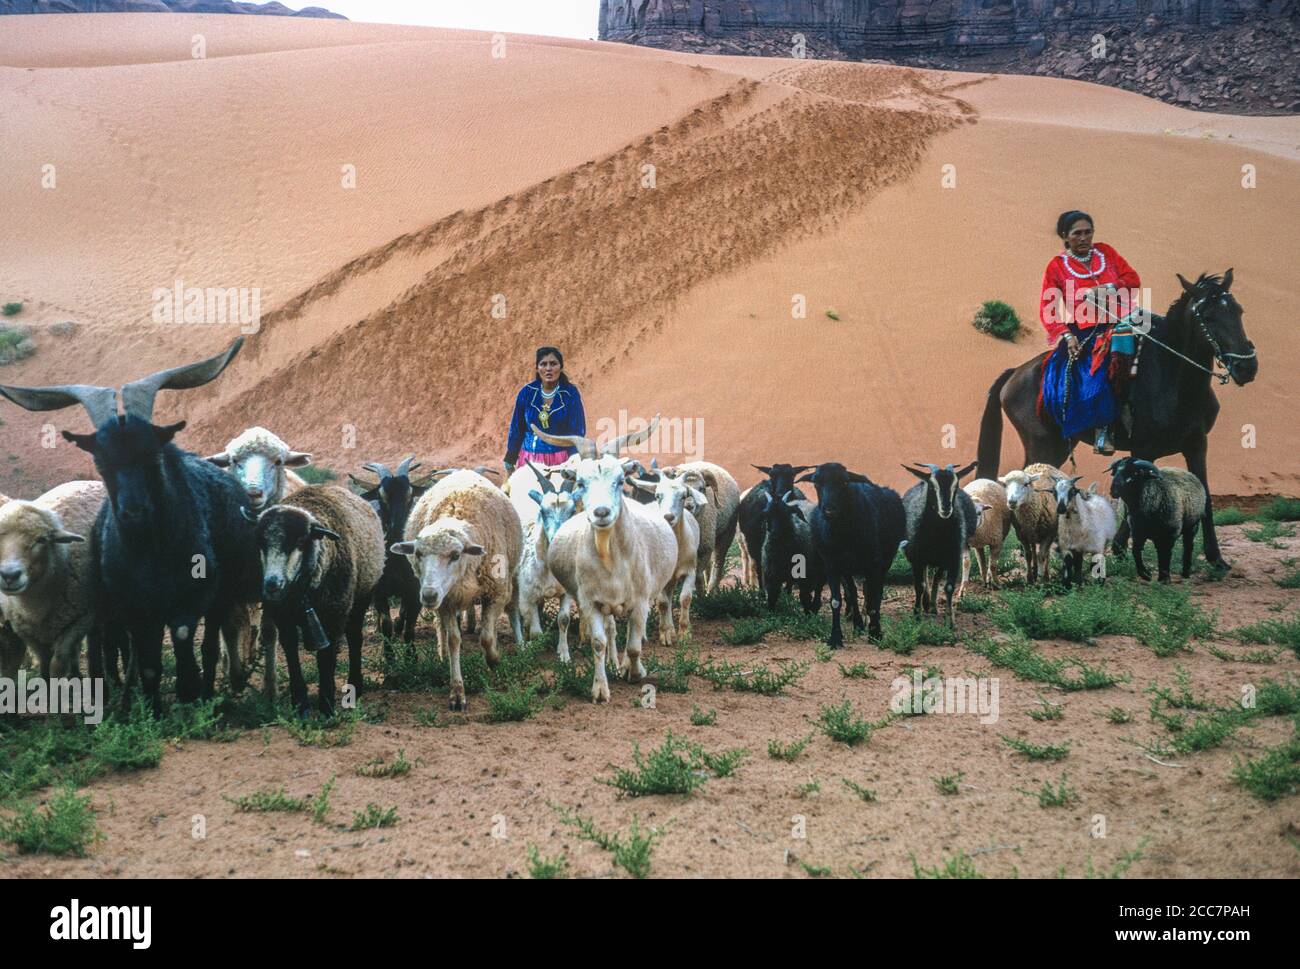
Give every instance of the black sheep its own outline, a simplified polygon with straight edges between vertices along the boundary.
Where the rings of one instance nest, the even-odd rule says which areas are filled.
[[[840,463],[823,463],[814,472],[796,480],[812,482],[819,500],[810,520],[812,543],[822,562],[830,592],[832,612],[832,629],[827,642],[831,648],[842,648],[841,609],[843,597],[848,599],[855,629],[860,632],[864,628],[853,578],[862,576],[871,637],[881,637],[880,608],[886,575],[904,535],[905,521],[902,501],[895,491],[875,485],[864,475],[849,471]]]
[[[945,579],[947,624],[953,626],[953,593],[960,579],[962,562],[967,553],[968,541],[978,525],[978,512],[971,497],[960,487],[960,478],[975,468],[976,462],[956,471],[951,463],[942,469],[932,464],[925,465],[923,470],[904,465],[905,469],[922,480],[906,492],[902,499],[906,510],[906,541],[904,553],[912,567],[915,591],[914,614],[938,612],[937,594],[940,577]],[[926,572],[930,567],[935,570],[928,589]]]
[[[809,502],[799,500],[792,490],[786,492],[781,500],[775,500],[768,494],[764,518],[765,531],[762,546],[763,573],[761,582],[767,594],[768,608],[775,610],[781,590],[798,585],[801,605],[807,613],[819,611],[825,575],[821,560],[813,548],[808,518],[815,506]]]
[[[0,386],[0,394],[28,410],[47,411],[82,403],[97,428],[90,434],[62,431],[64,437],[92,455],[109,494],[92,532],[92,552],[99,566],[101,610],[108,630],[124,629],[129,637],[131,664],[156,715],[161,713],[160,685],[164,628],[170,633],[177,660],[177,694],[182,703],[212,696],[223,631],[234,677],[238,678],[241,639],[248,634],[247,611],[236,606],[257,601],[260,570],[250,524],[244,517],[248,497],[236,480],[201,456],[180,449],[172,440],[186,422],[161,427],[150,422],[157,391],[201,386],[216,378],[240,349],[243,337],[222,353],[203,361],[154,374],[122,386],[123,415],[118,414],[114,388],[79,385],[30,388]],[[199,620],[205,623],[201,673],[192,647]]]
[[[1191,573],[1195,535],[1205,512],[1207,497],[1204,485],[1191,472],[1176,468],[1161,468],[1148,461],[1127,457],[1114,461],[1108,470],[1112,474],[1111,497],[1123,499],[1132,531],[1134,561],[1139,578],[1150,581],[1151,575],[1142,558],[1143,547],[1149,538],[1156,545],[1159,581],[1169,583],[1173,548],[1180,535],[1183,541],[1181,576],[1187,578]],[[1112,547],[1116,554],[1122,554],[1123,545],[1116,539]]]

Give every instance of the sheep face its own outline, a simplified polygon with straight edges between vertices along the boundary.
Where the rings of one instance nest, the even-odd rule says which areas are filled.
[[[66,545],[86,540],[81,536],[65,531],[57,515],[52,512],[21,502],[11,501],[0,510],[0,593],[12,596],[20,595],[57,568],[66,554]]]
[[[312,454],[293,451],[277,436],[262,428],[251,428],[228,443],[225,451],[209,457],[209,461],[228,470],[242,486],[254,511],[260,512],[283,497],[285,489],[284,469],[304,466],[310,463]]]
[[[1113,475],[1110,492],[1112,498],[1131,497],[1140,492],[1146,481],[1160,477],[1156,466],[1150,462],[1126,457],[1113,462],[1109,470]]]
[[[1014,471],[996,479],[1006,488],[1008,507],[1014,511],[1033,499],[1035,493],[1034,482],[1039,479],[1040,475],[1028,475],[1021,471]]]
[[[276,506],[264,512],[257,520],[256,538],[261,558],[263,575],[262,588],[262,601],[278,604],[309,587],[319,552],[318,543],[323,540],[338,540],[338,534],[324,526],[308,512],[295,508]]]
[[[423,606],[435,609],[439,608],[452,591],[467,575],[477,571],[480,557],[485,554],[485,549],[473,541],[465,524],[454,519],[441,519],[422,529],[415,540],[396,543],[391,546],[391,552],[411,557],[414,571],[420,583],[420,599]]]

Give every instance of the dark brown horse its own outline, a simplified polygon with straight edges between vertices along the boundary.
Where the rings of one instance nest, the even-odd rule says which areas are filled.
[[[1203,275],[1193,284],[1178,275],[1183,291],[1164,317],[1152,315],[1151,340],[1143,340],[1138,374],[1128,391],[1133,420],[1131,430],[1116,420],[1115,447],[1147,460],[1181,453],[1189,470],[1206,486],[1208,500],[1207,439],[1220,410],[1210,377],[1245,385],[1256,378],[1258,366],[1254,345],[1247,339],[1242,322],[1242,309],[1229,291],[1234,273],[1230,268],[1222,277]],[[1024,465],[1042,461],[1059,467],[1080,440],[1092,443],[1093,431],[1070,440],[1064,439],[1051,416],[1038,417],[1037,402],[1046,352],[1001,374],[989,390],[979,438],[978,476],[995,479],[999,472],[1003,410],[1016,429],[1025,449]],[[1224,566],[1214,529],[1211,504],[1207,499],[1203,524],[1205,554],[1211,565]],[[1116,540],[1119,549],[1127,538],[1127,525]],[[1216,359],[1226,370],[1226,374],[1212,373]]]

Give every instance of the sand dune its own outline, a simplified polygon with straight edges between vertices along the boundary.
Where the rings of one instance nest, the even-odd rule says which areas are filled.
[[[39,354],[0,373],[12,383],[117,381],[224,346],[235,327],[158,325],[149,319],[155,286],[259,286],[263,323],[233,367],[211,388],[160,404],[160,417],[187,417],[186,445],[213,449],[249,423],[264,423],[338,470],[414,450],[434,461],[499,461],[512,392],[527,376],[534,346],[558,342],[587,399],[589,423],[623,412],[701,422],[706,456],[753,480],[748,461],[839,459],[890,484],[905,484],[900,460],[971,460],[985,390],[997,373],[1041,346],[1034,315],[1042,267],[1058,246],[1050,230],[1057,211],[1080,205],[1142,274],[1161,311],[1177,294],[1176,276],[1236,267],[1237,292],[1262,361],[1257,383],[1219,392],[1224,408],[1211,450],[1212,485],[1220,494],[1300,490],[1299,432],[1286,404],[1298,354],[1291,308],[1300,292],[1285,215],[1300,209],[1300,125],[1295,118],[1207,118],[1118,91],[1067,81],[922,72],[885,66],[685,55],[590,42],[510,37],[505,58],[492,59],[490,34],[335,22],[96,15],[18,18],[0,39],[0,167],[7,218],[1,226],[0,299],[24,299],[37,323],[74,317],[86,324],[74,339],[38,336]],[[90,467],[72,448],[33,449],[41,419],[7,408],[1,431],[11,457],[0,490],[22,494]],[[976,304],[993,296],[1013,303],[1034,330],[1016,346],[990,340],[968,325]],[[189,58],[192,33],[205,33],[208,59]],[[40,187],[41,165],[56,165],[58,188]],[[1241,448],[1242,425],[1255,425],[1259,447]],[[1242,164],[1256,166],[1257,188],[1242,188]],[[790,318],[795,294],[806,297],[807,318]],[[346,164],[356,165],[357,188],[339,185]],[[955,165],[956,188],[941,187],[942,166]],[[86,417],[67,413],[54,423],[83,429]],[[506,318],[491,316],[494,295],[506,296]],[[1009,438],[1003,466],[1021,456]]]

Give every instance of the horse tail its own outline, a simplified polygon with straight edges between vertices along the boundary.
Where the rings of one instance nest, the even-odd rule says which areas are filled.
[[[978,464],[977,477],[982,478],[997,479],[999,469],[1003,424],[1000,396],[1002,389],[1015,371],[1015,368],[1008,368],[998,377],[989,389],[984,413],[981,420],[978,444]]]

